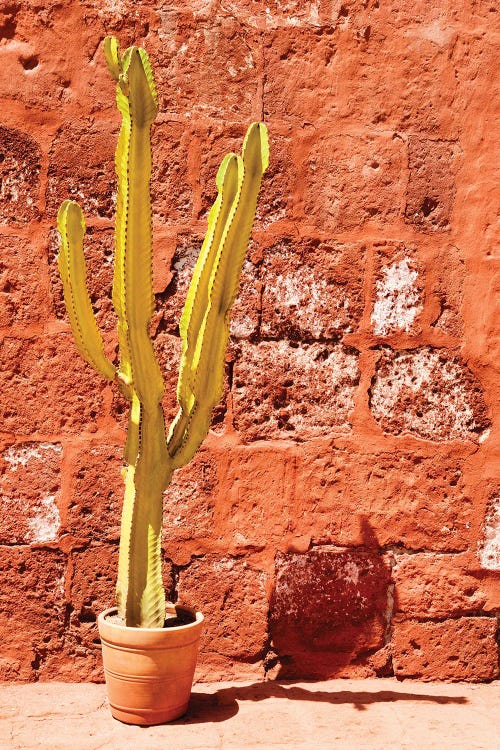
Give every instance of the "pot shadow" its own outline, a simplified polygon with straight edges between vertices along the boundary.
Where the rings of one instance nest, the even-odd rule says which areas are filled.
[[[273,698],[303,701],[322,702],[334,705],[351,704],[357,711],[365,711],[369,705],[377,703],[389,703],[402,701],[435,703],[441,705],[452,704],[465,705],[470,701],[464,696],[433,695],[425,693],[402,692],[385,689],[363,690],[344,690],[338,688],[338,683],[329,690],[316,690],[303,687],[290,682],[272,682],[268,681],[219,689],[212,693],[199,692],[194,688],[186,716],[173,723],[190,724],[227,721],[239,712],[239,701],[261,701]]]

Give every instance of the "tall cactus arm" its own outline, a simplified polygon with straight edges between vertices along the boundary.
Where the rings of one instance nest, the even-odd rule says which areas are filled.
[[[115,379],[116,371],[114,366],[105,355],[103,343],[93,312],[86,284],[86,267],[83,249],[83,240],[86,229],[83,213],[77,202],[67,200],[63,202],[58,212],[57,223],[61,239],[58,266],[63,285],[65,303],[77,348],[86,361],[90,364],[104,377],[110,380]]]
[[[150,197],[149,186],[151,171],[150,127],[157,114],[157,97],[149,61],[145,51],[130,47],[113,70],[120,69],[117,91],[117,104],[123,118],[115,159],[118,182],[115,245],[115,273],[113,285],[113,300],[118,318],[121,361],[120,367],[125,379],[129,379],[145,409],[155,409],[163,394],[163,380],[149,334],[149,328],[154,307],[152,284],[152,242]]]
[[[194,400],[189,364],[192,360],[197,338],[208,302],[209,283],[215,257],[219,247],[222,235],[238,191],[238,158],[233,154],[228,154],[223,160],[217,174],[216,183],[218,190],[217,198],[208,215],[208,229],[194,269],[193,275],[179,324],[182,342],[181,365],[177,391],[177,397],[180,409],[172,428],[169,444],[169,451],[174,454],[183,438]]]
[[[161,402],[164,388],[160,369],[149,334],[149,329],[154,307],[152,284],[152,242],[150,192],[151,160],[150,129],[157,112],[157,97],[149,61],[145,52],[134,47],[130,48],[120,57],[117,43],[112,40],[105,47],[109,68],[114,78],[118,77],[117,104],[123,117],[115,160],[118,182],[115,245],[115,273],[113,287],[113,300],[118,319],[120,350],[120,370],[129,381],[132,391],[131,416],[125,454],[127,463],[119,558],[117,597],[119,612],[129,626],[162,627],[165,614],[165,597],[161,574],[161,541],[163,492],[170,480],[173,471],[166,445],[164,418]]]
[[[178,393],[182,396],[188,388],[191,393],[186,414],[186,407],[181,403],[179,412],[169,432],[168,445],[174,467],[182,466],[190,460],[208,432],[212,410],[222,395],[225,351],[229,334],[229,313],[238,291],[240,275],[247,248],[255,213],[262,176],[268,165],[269,151],[266,127],[261,123],[253,123],[248,129],[243,146],[243,158],[237,162],[238,178],[238,188],[227,217],[215,252],[209,254],[210,272],[208,279],[202,274],[194,275],[188,294],[182,331],[183,346]],[[192,318],[197,323],[191,330],[189,322]],[[188,333],[195,339],[194,346],[188,339]],[[203,291],[197,291],[197,285],[201,286]]]

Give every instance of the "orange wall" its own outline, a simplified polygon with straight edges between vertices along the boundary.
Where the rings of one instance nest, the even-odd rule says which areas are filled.
[[[500,603],[500,518],[498,474],[498,319],[494,317],[499,265],[494,253],[494,115],[492,85],[498,66],[492,1],[362,0],[191,0],[172,2],[24,0],[0,9],[0,253],[1,415],[0,438],[0,678],[101,680],[96,614],[112,604],[122,490],[119,473],[127,406],[77,355],[65,316],[56,264],[55,213],[63,198],[78,198],[87,216],[90,293],[110,352],[117,343],[110,300],[113,210],[115,191],[113,157],[119,121],[100,43],[106,34],[147,47],[156,73],[162,109],[154,128],[155,336],[167,386],[165,407],[169,420],[174,412],[179,343],[177,324],[214,189],[216,167],[226,151],[239,148],[248,122],[264,117],[270,132],[271,158],[233,324],[224,405],[217,410],[212,432],[193,464],[178,472],[165,498],[165,582],[180,598],[201,608],[208,619],[199,672],[200,678],[395,675],[402,677],[484,680],[498,676],[497,619]]]

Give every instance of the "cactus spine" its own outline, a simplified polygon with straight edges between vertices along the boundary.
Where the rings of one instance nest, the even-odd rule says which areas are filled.
[[[103,377],[115,382],[130,402],[130,414],[125,452],[125,490],[122,516],[117,589],[118,613],[129,626],[162,627],[165,616],[165,597],[161,572],[162,499],[175,469],[189,462],[208,432],[211,414],[223,393],[224,360],[229,331],[229,314],[238,290],[240,274],[249,241],[261,179],[268,164],[267,128],[261,123],[252,123],[245,137],[241,157],[231,153],[223,159],[216,178],[218,195],[209,213],[207,233],[198,258],[180,322],[182,351],[177,393],[179,410],[166,436],[162,405],[163,379],[148,331],[154,307],[152,284],[152,242],[150,197],[151,157],[150,130],[158,110],[158,100],[151,66],[146,51],[132,46],[121,55],[116,38],[108,37],[103,44],[109,72],[117,82],[117,105],[122,118],[115,159],[118,184],[115,227],[115,259],[112,300],[117,314],[120,356],[118,368],[106,357],[87,291],[83,242],[86,225],[78,203],[64,200],[57,215],[61,246],[58,262],[69,320],[79,352]]]

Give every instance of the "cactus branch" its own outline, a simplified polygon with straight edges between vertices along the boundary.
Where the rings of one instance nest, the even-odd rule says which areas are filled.
[[[76,202],[67,200],[63,202],[59,210],[57,221],[61,239],[61,244],[58,259],[58,267],[63,285],[65,303],[76,345],[84,359],[96,369],[105,379],[114,380],[117,370],[105,355],[103,341],[97,326],[86,284],[86,266],[83,251],[83,240],[86,229],[85,221],[81,208]]]
[[[222,396],[225,352],[229,335],[229,313],[238,291],[240,276],[254,218],[262,176],[268,165],[269,152],[266,127],[261,123],[252,123],[244,139],[242,158],[225,157],[217,177],[218,196],[210,214],[208,232],[194,273],[181,319],[180,329],[183,345],[178,387],[179,411],[169,432],[168,446],[174,467],[182,466],[191,459],[208,432],[212,410]]]

